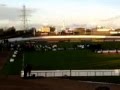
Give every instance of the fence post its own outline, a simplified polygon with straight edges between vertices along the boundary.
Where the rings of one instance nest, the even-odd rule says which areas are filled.
[[[45,72],[45,77],[47,77],[47,72]]]
[[[120,70],[118,70],[118,76],[120,76]]]
[[[98,71],[95,71],[95,75],[96,77],[96,72]]]
[[[70,78],[71,76],[71,68],[70,70]]]
[[[102,76],[104,76],[104,71],[102,71]]]
[[[55,71],[54,73],[54,78],[55,76]]]

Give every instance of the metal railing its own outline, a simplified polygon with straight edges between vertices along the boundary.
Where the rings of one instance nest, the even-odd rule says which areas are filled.
[[[35,75],[35,77],[57,77],[72,76],[77,76],[75,77],[80,76],[120,76],[120,69],[115,69],[113,70],[35,70],[31,71],[31,75]],[[24,71],[21,71],[21,77],[25,76],[24,75]]]

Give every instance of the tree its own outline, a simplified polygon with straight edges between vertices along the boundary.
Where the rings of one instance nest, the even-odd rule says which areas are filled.
[[[66,34],[65,30],[62,30],[61,33],[61,35],[66,35]]]
[[[5,36],[10,36],[15,35],[16,30],[15,27],[11,27],[7,29],[4,33]]]
[[[55,27],[50,27],[50,32],[55,32]]]
[[[3,28],[0,28],[0,35],[3,35],[3,31],[4,32]]]

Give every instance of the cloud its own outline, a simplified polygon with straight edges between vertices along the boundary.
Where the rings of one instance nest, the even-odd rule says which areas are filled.
[[[120,28],[120,23],[119,25],[120,19],[120,15],[118,15],[113,17],[112,17],[102,20],[101,19],[98,23],[102,26],[104,26],[116,28]]]
[[[5,21],[3,20],[14,21],[19,20],[22,16],[22,8],[10,7],[4,6],[0,6],[0,20],[1,20]],[[29,14],[33,13],[33,10],[29,10],[31,9],[27,10],[27,14]]]
[[[10,7],[5,7],[7,6],[3,7],[1,5],[0,10],[0,20],[15,20],[19,17],[20,13],[19,9],[18,8]]]
[[[40,12],[41,14],[38,14],[41,16],[40,18],[39,23],[41,23],[45,21],[47,18],[47,22],[50,23],[58,23],[56,24],[63,22],[63,20],[65,20],[67,24],[77,23],[81,24],[82,22],[82,24],[87,23],[87,24],[95,21],[99,21],[99,20],[108,18],[118,15],[120,15],[119,10],[106,6],[98,5],[90,5],[92,4],[86,6],[82,5],[82,6],[77,5],[75,6],[71,5],[73,6],[69,5],[71,6],[68,5],[60,7],[59,6],[55,8],[55,7],[46,8],[46,12],[47,13],[43,14]],[[36,21],[38,21],[38,17],[36,17]],[[42,16],[41,15],[44,15]]]

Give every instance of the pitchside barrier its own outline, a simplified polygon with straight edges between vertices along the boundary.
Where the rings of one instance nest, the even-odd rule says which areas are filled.
[[[115,54],[116,53],[120,54],[120,50],[101,50],[97,51],[98,54],[102,54],[100,53],[105,54],[109,54],[107,53],[111,54]]]
[[[72,76],[76,76],[74,77],[81,76],[120,76],[120,69],[115,69],[113,70],[32,70],[31,72],[31,76],[34,75],[36,77],[57,77]],[[24,77],[24,71],[21,71],[21,77]]]

